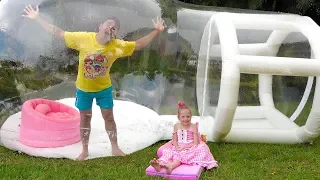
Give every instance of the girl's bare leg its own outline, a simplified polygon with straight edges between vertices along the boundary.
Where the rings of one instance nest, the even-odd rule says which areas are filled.
[[[175,160],[167,164],[163,165],[160,166],[164,168],[165,168],[165,169],[167,173],[167,174],[171,174],[172,170],[181,165],[181,162],[177,160]]]
[[[155,158],[148,163],[158,172],[161,170],[161,167],[158,160]]]

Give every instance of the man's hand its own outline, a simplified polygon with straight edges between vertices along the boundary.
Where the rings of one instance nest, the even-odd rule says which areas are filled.
[[[154,28],[160,32],[162,32],[166,27],[165,22],[164,24],[164,20],[159,17],[157,17],[156,22],[153,20],[152,20],[154,24]]]
[[[50,24],[44,20],[39,16],[39,7],[37,6],[35,10],[31,5],[28,5],[24,10],[25,14],[26,12],[25,16],[24,14],[21,16],[34,20],[40,24],[44,29],[60,39],[64,40],[64,33],[66,33],[62,29],[51,24]]]
[[[156,23],[154,20],[152,20],[154,24],[154,30],[149,34],[141,38],[136,41],[136,46],[135,50],[139,50],[143,48],[147,45],[161,32],[166,28],[166,25],[164,24],[164,20],[160,19],[162,18],[157,17]]]
[[[28,5],[24,10],[24,11],[26,14],[27,15],[22,15],[23,17],[27,17],[34,20],[34,19],[38,18],[39,14],[39,9],[38,5],[34,11],[34,8],[30,5]]]

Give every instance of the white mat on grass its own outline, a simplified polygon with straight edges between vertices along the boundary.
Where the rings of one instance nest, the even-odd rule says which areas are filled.
[[[114,117],[117,125],[118,133],[118,143],[120,147],[125,153],[129,154],[145,148],[165,138],[165,134],[171,134],[165,131],[170,131],[173,129],[173,125],[176,121],[176,118],[170,118],[160,119],[160,116],[155,112],[145,107],[132,102],[114,100]],[[13,150],[25,153],[32,156],[38,156],[52,158],[64,158],[75,159],[80,154],[82,145],[81,142],[76,143],[68,146],[56,148],[35,148],[24,145],[19,142],[19,125],[21,121],[21,111],[9,117],[5,122],[1,128],[0,131],[1,144],[7,148]],[[108,156],[112,156],[110,142],[107,134],[104,128],[104,122],[99,108],[94,101],[93,110],[93,114],[91,124],[92,128],[89,143],[89,159]],[[75,100],[74,98],[66,98],[58,101],[75,108],[74,104]]]

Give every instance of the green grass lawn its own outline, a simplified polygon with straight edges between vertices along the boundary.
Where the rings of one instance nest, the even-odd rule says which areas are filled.
[[[202,173],[201,179],[221,179],[225,180],[234,179],[279,179],[283,180],[288,179],[320,179],[320,137],[312,145],[308,144],[288,145],[266,144],[243,144],[215,143],[209,142],[208,144],[214,156],[219,163],[219,168]],[[50,159],[38,157],[32,157],[0,147],[0,179],[97,179],[161,179],[159,178],[152,178],[145,175],[145,170],[148,165],[149,160],[156,156],[156,151],[165,141],[157,143],[150,147],[132,154],[126,157],[108,157],[78,162],[67,159]],[[310,103],[299,117],[298,121],[302,124],[302,119],[306,118],[310,109]],[[296,108],[290,108],[292,112]]]
[[[208,143],[215,157],[219,162],[220,167],[216,169],[208,171],[202,173],[201,179],[300,179],[320,179],[320,140],[318,138],[313,145],[280,145],[258,144],[228,144]],[[149,160],[156,155],[156,150],[165,142],[160,142],[148,148],[132,154],[126,157],[108,157],[78,162],[67,159],[51,159],[36,157],[32,157],[12,151],[2,147],[0,149],[0,179],[82,179],[154,179],[145,175],[145,170],[148,165]]]

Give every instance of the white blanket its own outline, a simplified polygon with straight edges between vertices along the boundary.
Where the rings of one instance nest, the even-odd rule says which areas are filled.
[[[170,134],[177,119],[172,116],[170,118],[160,119],[160,116],[152,110],[132,102],[114,100],[114,115],[118,131],[118,144],[123,151],[128,154],[132,153],[147,147],[163,139],[167,139],[166,134]],[[56,148],[35,148],[24,145],[19,142],[19,125],[21,121],[21,111],[9,117],[2,126],[0,132],[1,144],[10,149],[25,153],[32,156],[39,156],[51,158],[64,158],[75,159],[80,154],[82,146],[80,142],[68,146]],[[94,101],[92,121],[91,124],[92,128],[89,143],[89,156],[87,159],[102,157],[107,156],[112,156],[110,142],[107,134],[104,128],[104,122],[99,108]],[[75,100],[74,98],[69,98],[60,100],[58,101],[75,108],[74,104]]]

